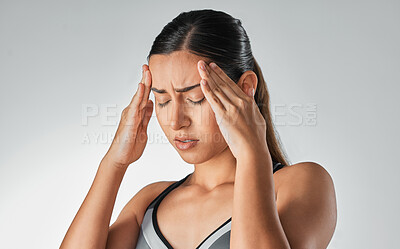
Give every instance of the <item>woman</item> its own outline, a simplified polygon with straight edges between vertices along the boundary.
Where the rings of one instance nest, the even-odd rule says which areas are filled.
[[[223,12],[211,10],[199,10],[182,13],[165,26],[154,42],[148,57],[148,65],[142,66],[142,80],[130,104],[123,110],[120,123],[110,148],[102,160],[91,188],[65,236],[60,248],[173,248],[177,249],[200,248],[220,249],[225,248],[308,248],[326,248],[332,237],[336,224],[336,202],[333,182],[328,172],[319,164],[312,162],[302,162],[290,166],[281,150],[274,128],[269,107],[269,94],[260,68],[252,55],[249,39],[239,20]],[[125,206],[115,222],[108,227],[119,186],[129,165],[140,158],[147,143],[147,126],[153,111],[153,102],[148,98],[151,90],[155,96],[155,110],[158,121],[169,141],[187,163],[194,164],[195,171],[178,181],[163,181],[150,184],[141,189]]]

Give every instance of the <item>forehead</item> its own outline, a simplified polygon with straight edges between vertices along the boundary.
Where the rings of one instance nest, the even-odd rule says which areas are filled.
[[[177,88],[181,88],[193,85],[199,83],[201,79],[200,75],[197,69],[197,64],[199,60],[207,60],[202,57],[195,55],[185,51],[178,51],[172,53],[168,55],[161,55],[157,54],[150,57],[149,62],[149,69],[151,73],[152,77],[152,87],[159,89],[165,89],[169,91],[169,89]]]

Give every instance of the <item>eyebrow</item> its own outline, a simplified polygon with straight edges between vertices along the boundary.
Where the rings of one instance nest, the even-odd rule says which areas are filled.
[[[181,88],[175,88],[173,89],[177,92],[187,92],[193,89],[194,88],[199,87],[200,85],[200,83],[198,84],[187,87]],[[165,89],[161,89],[153,88],[152,86],[151,90],[158,93],[167,93]]]

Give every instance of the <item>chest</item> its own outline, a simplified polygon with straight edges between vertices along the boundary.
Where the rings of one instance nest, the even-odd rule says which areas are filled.
[[[212,242],[216,240],[223,241],[229,245],[229,235],[231,218],[232,214],[233,200],[233,185],[222,190],[207,195],[199,193],[185,193],[177,189],[169,193],[160,203],[155,213],[158,226],[165,240],[175,249],[197,248],[199,245]]]
[[[194,191],[187,191],[177,188],[168,193],[164,198],[162,198],[154,212],[154,221],[160,232],[159,237],[175,249],[192,249],[215,248],[208,246],[212,244],[217,245],[217,248],[229,248],[231,222],[233,203],[234,187],[233,184],[211,193],[206,194]],[[277,185],[275,180],[275,196],[277,196]]]

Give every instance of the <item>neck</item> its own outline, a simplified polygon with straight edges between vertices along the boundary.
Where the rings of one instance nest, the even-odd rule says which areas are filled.
[[[188,177],[187,181],[187,185],[195,185],[209,191],[220,185],[229,183],[230,184],[234,183],[236,170],[236,160],[228,146],[222,151],[222,152],[209,160],[198,164],[194,164],[194,172]]]

